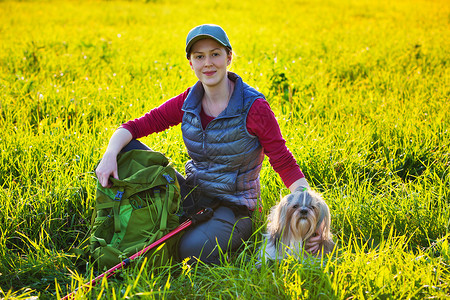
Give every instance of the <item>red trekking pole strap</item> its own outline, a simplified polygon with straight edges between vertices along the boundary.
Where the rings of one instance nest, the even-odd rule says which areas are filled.
[[[210,208],[205,208],[196,213],[195,215],[185,221],[176,228],[158,240],[147,246],[143,249],[130,257],[125,259],[120,263],[116,265],[111,268],[90,281],[89,283],[84,284],[62,298],[60,299],[63,300],[72,299],[79,290],[83,288],[87,288],[89,289],[94,286],[97,282],[101,281],[104,277],[108,278],[115,274],[119,270],[129,265],[134,260],[139,257],[143,255],[154,247],[158,246],[178,233],[182,231],[192,225],[206,220],[212,217],[214,211]]]

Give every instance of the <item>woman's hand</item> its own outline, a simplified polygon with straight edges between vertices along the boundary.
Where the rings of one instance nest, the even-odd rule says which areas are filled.
[[[311,189],[310,186],[305,177],[302,177],[296,181],[288,187],[292,194],[293,193],[297,190],[297,189],[302,187],[308,189],[308,190]]]
[[[104,187],[111,187],[112,183],[108,180],[111,175],[114,179],[119,179],[118,174],[117,160],[117,156],[121,149],[126,145],[132,140],[132,136],[130,132],[123,128],[118,128],[113,134],[109,142],[107,149],[95,171],[100,184]]]
[[[317,254],[320,249],[321,244],[323,240],[322,236],[325,224],[325,222],[322,222],[318,229],[315,233],[316,235],[310,238],[306,244],[306,248],[305,246],[306,251],[310,253],[311,254]]]
[[[111,176],[116,179],[119,179],[118,174],[117,159],[117,155],[111,154],[113,153],[106,152],[102,158],[100,162],[95,171],[99,182],[103,187],[107,187],[109,188],[113,185],[109,179],[110,175]]]

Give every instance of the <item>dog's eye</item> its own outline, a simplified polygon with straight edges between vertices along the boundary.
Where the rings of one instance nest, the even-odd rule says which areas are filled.
[[[299,207],[296,203],[294,206],[293,204],[293,208],[296,209]]]

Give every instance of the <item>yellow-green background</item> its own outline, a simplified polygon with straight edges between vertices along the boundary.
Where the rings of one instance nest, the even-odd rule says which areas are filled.
[[[21,298],[36,296],[51,298],[69,291],[88,279],[91,270],[71,253],[87,231],[94,200],[95,182],[93,170],[112,133],[122,122],[137,117],[194,84],[196,80],[184,54],[185,38],[190,28],[203,23],[217,23],[226,30],[233,46],[234,56],[231,70],[265,94],[278,120],[287,143],[312,186],[323,194],[331,209],[333,230],[338,247],[334,256],[321,264],[289,261],[255,270],[256,254],[268,210],[287,190],[266,160],[261,174],[263,211],[254,219],[255,234],[238,255],[231,256],[221,267],[209,268],[202,266],[194,269],[180,263],[162,270],[132,269],[90,291],[91,296],[163,298],[239,298],[243,299],[328,298],[344,299],[449,297],[449,131],[449,40],[450,6],[447,1],[313,1],[0,1],[0,287],[2,296]],[[181,173],[187,157],[179,127],[142,139],[154,149],[165,153]]]

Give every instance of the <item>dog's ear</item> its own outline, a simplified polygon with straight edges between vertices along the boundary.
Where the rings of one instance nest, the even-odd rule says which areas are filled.
[[[319,216],[316,229],[317,230],[322,223],[324,223],[323,228],[323,237],[324,239],[328,239],[330,235],[330,228],[331,218],[329,208],[325,201],[321,198],[319,202]]]
[[[268,217],[267,231],[272,235],[275,235],[279,230],[279,226],[280,210],[279,205],[280,207],[280,203],[278,203],[278,204],[272,207],[270,213]]]
[[[268,217],[268,222],[267,229],[269,233],[273,236],[278,237],[280,237],[283,229],[284,229],[285,223],[286,211],[288,204],[286,197],[285,197],[281,199],[281,200],[278,204],[273,207],[272,208],[270,213]]]

